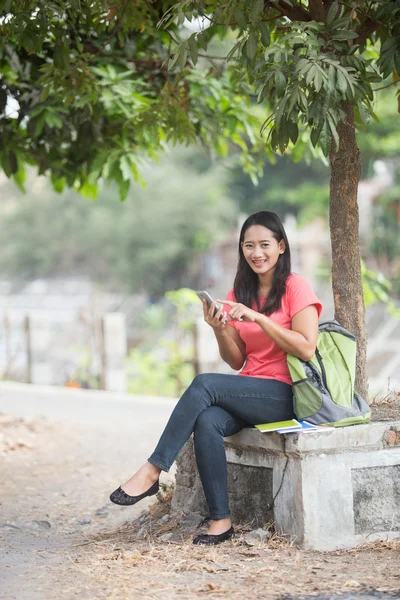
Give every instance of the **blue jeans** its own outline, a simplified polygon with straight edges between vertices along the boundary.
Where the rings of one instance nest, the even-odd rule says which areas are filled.
[[[234,375],[216,374],[201,374],[196,376],[192,383],[182,396],[174,409],[155,450],[148,461],[167,472],[190,435],[194,432],[194,446],[197,465],[209,509],[211,519],[222,519],[230,516],[228,493],[226,457],[223,437],[235,434],[248,425],[279,421],[294,418],[292,386],[276,380]]]

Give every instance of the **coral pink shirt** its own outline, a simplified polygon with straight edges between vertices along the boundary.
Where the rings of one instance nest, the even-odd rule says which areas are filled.
[[[238,375],[275,379],[291,385],[292,381],[287,364],[287,353],[268,337],[257,323],[250,322],[230,321],[227,323],[237,330],[246,347],[246,363]],[[268,317],[284,328],[291,329],[292,317],[308,306],[313,305],[317,307],[319,317],[322,310],[322,304],[305,278],[300,275],[291,273],[286,281],[286,290],[282,298],[281,308]],[[237,302],[232,289],[227,296],[227,300]],[[260,302],[262,305],[266,298],[260,298]],[[256,302],[252,308],[257,311]],[[231,307],[226,306],[225,310]]]

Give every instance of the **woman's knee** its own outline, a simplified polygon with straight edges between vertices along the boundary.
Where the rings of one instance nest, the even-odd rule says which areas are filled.
[[[215,375],[214,373],[202,373],[197,375],[196,375],[193,380],[191,386],[200,387],[206,387],[212,382]]]
[[[215,430],[222,434],[223,426],[225,420],[226,422],[226,416],[223,420],[221,417],[221,410],[217,407],[209,407],[200,413],[196,420],[194,428],[194,432],[195,436],[203,433],[203,432],[208,434],[211,430]]]

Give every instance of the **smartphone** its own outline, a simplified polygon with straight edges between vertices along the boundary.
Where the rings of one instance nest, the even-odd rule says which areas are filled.
[[[201,301],[206,300],[208,308],[210,308],[211,304],[212,304],[213,300],[207,291],[197,291],[196,293],[199,298]],[[218,311],[222,306],[219,302],[216,302],[216,304],[214,312],[214,317]]]

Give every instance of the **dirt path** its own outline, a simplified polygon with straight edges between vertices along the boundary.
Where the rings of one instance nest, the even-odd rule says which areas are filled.
[[[386,593],[400,599],[400,543],[376,543],[345,552],[322,553],[302,551],[277,538],[247,546],[242,536],[212,550],[191,545],[191,531],[168,517],[168,502],[158,503],[141,520],[137,518],[147,505],[124,509],[108,503],[108,494],[126,473],[126,461],[131,452],[132,440],[110,430],[37,419],[30,422],[4,416],[0,420],[3,434],[0,438],[1,467],[0,542],[1,600],[102,599],[189,599],[209,596],[248,600],[256,598],[298,598],[310,595],[331,598],[344,593],[343,598],[382,597]],[[165,541],[173,530],[175,541]],[[371,597],[369,590],[377,590]]]

